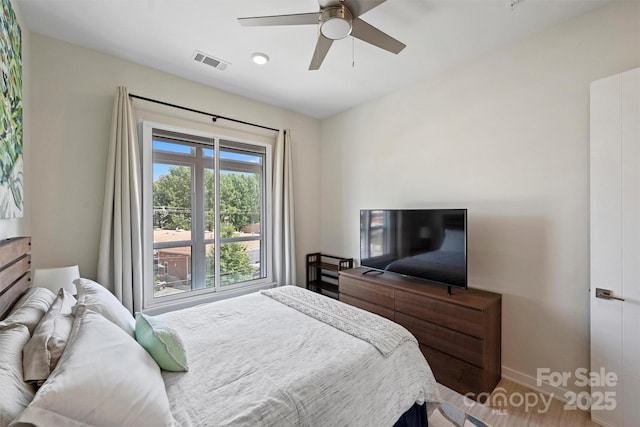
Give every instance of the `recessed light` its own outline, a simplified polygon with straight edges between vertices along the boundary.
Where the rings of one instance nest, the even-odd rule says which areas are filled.
[[[269,57],[265,54],[260,52],[256,52],[251,55],[253,62],[259,65],[263,65],[267,63],[269,61]]]

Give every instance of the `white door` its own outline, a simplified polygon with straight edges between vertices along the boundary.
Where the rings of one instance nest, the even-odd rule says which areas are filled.
[[[591,420],[606,426],[640,426],[640,69],[630,71],[594,82],[591,86],[591,169],[590,173],[591,253],[591,285],[590,289],[591,313]]]

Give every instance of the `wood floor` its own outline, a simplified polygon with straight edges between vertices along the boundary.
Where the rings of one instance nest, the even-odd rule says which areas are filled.
[[[539,393],[506,379],[502,379],[489,399],[487,403],[495,407],[484,406],[466,399],[461,395],[445,386],[439,385],[442,399],[462,409],[493,427],[599,427],[599,424],[592,422],[588,412],[564,409],[565,403],[556,399],[551,399],[547,396],[542,397]],[[508,401],[513,401],[516,405],[499,406],[495,403],[500,402],[499,393],[506,396]],[[532,405],[537,398],[539,405],[527,408],[525,403],[520,404],[520,397],[527,398]]]

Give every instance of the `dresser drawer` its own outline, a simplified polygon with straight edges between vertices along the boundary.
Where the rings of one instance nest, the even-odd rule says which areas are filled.
[[[437,382],[442,384],[464,395],[467,393],[477,393],[483,389],[483,378],[484,374],[483,370],[425,345],[420,345],[420,349],[431,367]],[[473,399],[478,396],[475,394],[468,396]]]
[[[484,312],[463,306],[449,303],[432,298],[404,291],[396,290],[395,295],[395,308],[396,312],[400,312],[461,332],[465,334],[480,338],[484,336],[485,320]]]
[[[348,304],[382,316],[391,320],[394,320],[394,311],[389,308],[377,305],[364,301],[358,299],[344,294],[339,294],[339,300]]]
[[[483,367],[483,340],[472,336],[463,334],[441,326],[397,312],[395,315],[395,321],[406,328],[416,337],[420,344],[439,349],[442,352],[463,360],[481,368]]]
[[[340,295],[344,294],[370,303],[376,305],[388,308],[393,310],[394,306],[394,290],[388,287],[364,281],[357,280],[344,276],[340,276],[339,283],[339,291]]]

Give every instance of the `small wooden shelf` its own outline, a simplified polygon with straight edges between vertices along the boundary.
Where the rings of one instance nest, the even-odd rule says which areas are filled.
[[[312,267],[323,269],[330,271],[340,271],[340,266],[337,264],[333,264],[326,262],[311,262],[308,264]]]
[[[337,294],[339,290],[339,286],[333,283],[328,282],[324,281],[310,281],[307,286],[308,288],[317,292],[321,292],[322,290],[326,290]]]
[[[339,287],[338,286],[338,272],[342,270],[353,268],[353,259],[319,253],[307,254],[306,265],[306,288],[319,293],[323,293],[334,298],[338,298]]]

